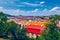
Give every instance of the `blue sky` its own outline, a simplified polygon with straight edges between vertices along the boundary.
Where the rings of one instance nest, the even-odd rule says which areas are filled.
[[[60,15],[60,1],[58,0],[0,0],[0,11],[2,11],[7,14],[14,15],[18,15],[31,16],[44,16],[47,15],[45,16],[51,15],[55,15],[56,14]]]

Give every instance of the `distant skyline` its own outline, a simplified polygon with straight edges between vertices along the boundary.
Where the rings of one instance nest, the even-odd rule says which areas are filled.
[[[18,15],[31,16],[44,16],[53,15],[57,14],[60,15],[60,0],[0,0],[0,11],[1,11],[7,14],[14,15]]]

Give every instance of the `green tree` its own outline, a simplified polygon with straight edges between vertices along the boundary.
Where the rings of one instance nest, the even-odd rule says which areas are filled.
[[[5,36],[5,32],[7,27],[6,24],[7,18],[2,11],[1,13],[0,11],[0,37],[4,37]]]
[[[25,28],[21,29],[20,26],[19,26],[14,22],[9,22],[8,24],[8,28],[6,32],[6,35],[7,33],[9,37],[10,35],[10,39],[13,40],[27,40],[29,38],[26,36],[26,32],[27,33]]]
[[[16,36],[16,32],[18,29],[17,30],[18,26],[15,22],[9,22],[8,24],[7,22],[8,29],[7,27],[6,34],[10,39],[11,37],[11,40],[17,40]]]
[[[52,15],[54,16],[50,16],[49,20],[53,23],[56,23],[59,19],[60,21],[60,15]]]
[[[45,40],[58,40],[58,35],[59,37],[58,33],[58,29],[56,25],[52,24],[47,24],[46,26],[46,30],[48,30],[47,34],[46,32],[45,34],[44,31],[42,35],[44,36]]]
[[[26,33],[27,33],[25,28],[21,29],[18,29],[16,33],[17,39],[20,40],[27,40],[28,36],[27,38]]]
[[[2,12],[0,12],[0,21],[1,21],[5,23],[7,20],[7,19],[6,15]]]
[[[60,15],[53,15],[55,16],[50,16],[50,18],[49,19],[51,23],[44,24],[46,25],[46,27],[42,32],[41,36],[39,36],[41,40],[60,40],[60,33],[58,27],[56,25],[57,20],[60,20]],[[47,29],[47,33],[46,31]]]

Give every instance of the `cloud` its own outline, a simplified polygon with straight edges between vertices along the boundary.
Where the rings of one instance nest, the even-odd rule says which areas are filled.
[[[38,4],[34,4],[26,2],[21,2],[21,4],[32,6],[41,6],[46,2],[43,1]]]
[[[55,7],[50,10],[51,11],[55,11],[60,8],[60,7]]]
[[[3,7],[0,7],[0,9],[3,9]]]
[[[18,15],[31,16],[46,16],[53,15],[57,14],[60,15],[60,10],[54,9],[57,11],[53,11],[49,12],[51,11],[46,9],[46,8],[42,10],[37,9],[29,11],[25,11],[17,9],[16,10],[12,9],[6,9],[2,7],[0,7],[0,13],[1,11],[4,12],[6,14],[14,15]]]
[[[32,12],[36,12],[40,9],[36,9]]]
[[[46,2],[42,1],[41,0],[40,4],[44,4]]]
[[[40,6],[38,4],[34,4],[26,2],[22,2],[22,4],[33,6]]]

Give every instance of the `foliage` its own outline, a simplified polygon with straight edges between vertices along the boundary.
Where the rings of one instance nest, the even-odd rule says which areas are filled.
[[[37,40],[42,40],[42,35],[38,35],[36,39]]]
[[[22,28],[24,29],[21,29],[17,30],[16,35],[18,40],[27,40],[26,31],[26,29]]]
[[[5,36],[5,32],[7,27],[6,24],[7,18],[2,11],[1,13],[0,11],[0,37],[4,37]]]
[[[46,28],[42,33],[42,37],[43,39],[41,40],[60,40],[59,38],[60,36],[59,37],[60,33],[58,31],[58,27],[56,25],[57,20],[60,20],[60,15],[53,15],[55,16],[51,16],[49,20],[50,20],[51,23],[49,25],[47,22],[46,27]],[[47,29],[48,32],[46,32]]]
[[[0,12],[0,21],[5,22],[7,21],[7,18],[3,12]]]
[[[57,26],[56,27],[56,23],[59,19],[60,21],[60,15],[53,15],[55,16],[51,16],[50,19],[49,19],[51,23],[47,23],[46,25],[46,29],[43,30],[41,36],[39,36],[40,38],[40,40],[60,40],[60,32]],[[46,33],[46,31],[47,31],[47,32]]]
[[[56,30],[58,30],[56,25],[50,24],[48,24],[46,29],[49,31],[47,33],[43,32],[43,34],[42,34],[45,40],[58,40],[58,31]]]
[[[7,23],[7,25],[8,27],[5,33],[8,37],[15,38],[16,39],[15,33],[17,29],[17,24],[14,22],[11,22]]]
[[[9,22],[8,24],[8,28],[6,32],[6,35],[7,33],[9,37],[10,35],[11,40],[27,40],[29,38],[26,36],[26,32],[27,33],[25,28],[21,29],[20,26],[19,26],[14,22]]]
[[[60,15],[52,15],[54,16],[50,16],[49,20],[53,23],[56,23],[56,21],[60,20]]]
[[[27,34],[26,30],[27,31],[25,28],[21,29],[20,26],[19,26],[14,22],[8,22],[7,24],[7,18],[3,12],[0,12],[0,39],[2,37],[3,38],[7,37],[11,40],[33,40],[33,39],[26,36],[26,32]]]

